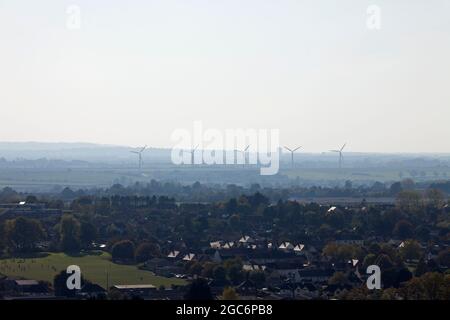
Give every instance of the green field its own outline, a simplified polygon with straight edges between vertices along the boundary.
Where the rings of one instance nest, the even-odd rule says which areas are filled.
[[[379,168],[344,168],[340,169],[334,168],[291,168],[281,170],[281,173],[286,175],[290,178],[297,178],[319,182],[329,180],[350,180],[355,182],[362,181],[377,181],[381,182],[394,181],[399,181],[406,178],[410,178],[416,181],[429,181],[446,179],[446,177],[450,177],[450,168],[445,167],[427,168],[401,168],[392,167],[388,168],[383,167]],[[410,171],[415,171],[421,174],[413,177],[410,173]]]
[[[146,167],[140,172],[134,168],[119,167],[115,168],[75,168],[71,169],[57,168],[0,168],[0,189],[4,187],[10,187],[18,191],[43,192],[52,192],[56,186],[62,187],[69,186],[75,189],[79,188],[108,187],[115,183],[130,184],[138,181],[146,183],[152,179],[161,180],[171,180],[191,183],[195,181],[221,183],[219,182],[245,184],[255,178],[254,173],[259,172],[254,166],[244,170],[240,167],[203,166],[193,167],[187,166],[154,165]],[[422,167],[403,167],[397,166],[381,167],[329,168],[315,168],[297,167],[293,168],[282,166],[279,173],[293,179],[298,178],[302,181],[314,182],[318,184],[334,181],[343,181],[348,180],[365,183],[377,181],[386,182],[399,181],[406,178],[411,178],[415,181],[425,181],[446,180],[450,175],[450,167],[444,166]]]
[[[55,275],[61,271],[66,269],[69,265],[78,265],[81,269],[83,277],[106,288],[107,286],[107,273],[109,278],[109,286],[120,284],[151,284],[157,286],[163,285],[167,287],[173,284],[178,285],[183,285],[187,283],[180,279],[159,277],[154,275],[149,271],[139,270],[136,266],[130,265],[121,265],[111,262],[109,253],[99,252],[98,253],[81,256],[70,256],[63,253],[51,253],[42,257],[30,258],[22,258],[0,259],[0,274],[8,276],[29,279],[48,281],[52,283]]]

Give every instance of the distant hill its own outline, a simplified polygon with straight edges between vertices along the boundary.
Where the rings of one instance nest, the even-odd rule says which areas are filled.
[[[108,163],[128,163],[135,162],[136,156],[129,152],[136,149],[128,146],[107,145],[88,143],[52,143],[30,142],[0,142],[0,157],[9,161],[26,159],[30,160],[49,159],[47,160],[82,161]],[[167,162],[170,158],[170,150],[166,149],[155,149],[151,148],[145,151],[144,157],[147,162]],[[152,157],[147,157],[150,153]]]
[[[130,152],[136,148],[125,146],[88,143],[53,143],[31,142],[0,142],[0,159],[4,158],[8,161],[41,160],[83,161],[108,164],[135,164],[137,160],[136,155]],[[344,157],[344,167],[389,167],[413,167],[417,168],[446,166],[450,166],[450,154],[394,154],[351,152],[345,152]],[[315,153],[297,152],[294,159],[298,165],[309,168],[334,167],[337,162],[337,158],[335,154],[327,152],[323,153]],[[162,163],[167,164],[171,163],[170,154],[171,150],[167,148],[149,148],[143,154],[144,164]],[[290,164],[290,155],[283,152],[281,156],[281,163]]]

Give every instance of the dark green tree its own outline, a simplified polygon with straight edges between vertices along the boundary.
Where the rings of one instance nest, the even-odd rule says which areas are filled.
[[[135,254],[136,261],[139,262],[143,262],[151,259],[160,256],[160,250],[158,245],[150,242],[144,242],[137,246]]]
[[[60,227],[60,240],[61,250],[65,252],[76,252],[80,250],[80,224],[78,220],[74,216],[70,215],[65,215],[61,218]]]
[[[210,287],[209,287],[208,283],[205,279],[201,278],[197,278],[192,282],[187,291],[185,295],[185,300],[213,300],[213,298]]]
[[[129,240],[123,240],[118,242],[117,242],[113,245],[111,253],[112,253],[112,259],[114,260],[129,261],[134,259],[134,257],[135,247],[133,242]]]
[[[82,221],[80,227],[80,241],[83,247],[85,248],[89,248],[94,241],[96,240],[97,236],[97,229],[93,223],[87,222]]]
[[[45,239],[45,233],[39,221],[22,217],[15,218],[17,219],[7,221],[5,226],[6,240],[12,252],[29,252],[35,250],[36,243],[41,240]]]

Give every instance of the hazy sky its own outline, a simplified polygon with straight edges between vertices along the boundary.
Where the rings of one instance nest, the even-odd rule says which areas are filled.
[[[348,151],[425,152],[450,152],[450,1],[446,0],[307,0],[184,0],[100,1],[84,0],[62,1],[0,0],[0,141],[76,141],[131,145],[171,146],[170,134],[177,128],[192,128],[193,121],[201,120],[206,128],[279,128],[281,143],[290,145],[303,144],[306,151],[324,151],[348,142]],[[381,10],[381,30],[371,30],[366,27],[367,6],[377,4]],[[72,30],[66,26],[68,15],[65,11],[69,5],[78,5],[81,10],[81,29]]]

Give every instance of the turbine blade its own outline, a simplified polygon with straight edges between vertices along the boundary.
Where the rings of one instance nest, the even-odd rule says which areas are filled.
[[[345,143],[340,150],[341,151],[345,148],[346,144],[347,143]]]
[[[302,148],[302,146],[301,146],[297,147],[297,148],[293,150],[294,152]]]
[[[289,148],[285,146],[284,147],[284,148],[291,152],[293,151]]]
[[[250,147],[250,145],[248,145],[245,149],[244,151],[247,151]]]

